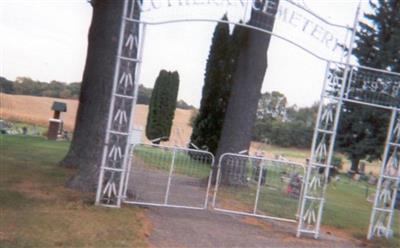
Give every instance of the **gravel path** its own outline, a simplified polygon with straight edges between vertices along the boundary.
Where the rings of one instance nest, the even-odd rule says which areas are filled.
[[[292,224],[256,219],[252,217],[246,217],[236,216],[210,211],[188,210],[183,209],[150,207],[147,211],[147,215],[152,223],[153,227],[149,237],[150,244],[156,247],[336,247],[361,247],[360,242],[323,233],[318,241],[311,238],[305,238],[297,239],[295,236],[296,225]]]

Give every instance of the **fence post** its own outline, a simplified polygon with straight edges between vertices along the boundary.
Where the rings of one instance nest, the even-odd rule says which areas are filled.
[[[212,208],[215,209],[215,206],[217,194],[220,182],[221,172],[222,168],[221,167],[223,158],[227,155],[226,154],[222,154],[224,155],[221,155],[218,161],[217,168],[218,166],[217,170],[216,181],[214,191],[213,199],[212,204]]]
[[[172,157],[170,169],[168,179],[167,187],[165,195],[164,202],[165,205],[168,204],[168,200],[170,188],[171,181],[174,168],[175,159],[176,153],[176,147],[174,147],[173,151],[173,155]]]
[[[260,163],[259,168],[260,172],[259,170],[258,181],[258,185],[256,194],[255,203],[253,211],[254,214],[256,214],[257,208],[259,197],[260,190],[262,177],[263,176],[262,172],[263,174],[263,165],[261,164]]]

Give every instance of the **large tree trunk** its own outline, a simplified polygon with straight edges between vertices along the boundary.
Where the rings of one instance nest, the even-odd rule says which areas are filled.
[[[67,186],[84,191],[94,191],[96,187],[104,143],[106,126],[110,103],[119,36],[120,27],[123,8],[123,0],[97,0],[92,2],[93,8],[93,15],[88,37],[88,48],[86,61],[79,100],[79,104],[75,126],[74,134],[69,152],[66,156],[60,163],[60,165],[79,169],[78,173],[70,179]]]
[[[356,158],[352,158],[351,161],[351,169],[349,169],[355,173],[358,173],[359,171],[359,165],[360,159]]]
[[[261,89],[267,67],[267,51],[270,43],[271,35],[255,30],[248,30],[248,32],[239,55],[236,69],[233,75],[233,83],[230,100],[228,105],[216,158],[216,162],[222,154],[228,152],[236,153],[244,150],[248,150],[251,142],[251,134],[258,103],[261,93]],[[249,25],[272,31],[279,0],[277,0],[273,9],[270,9],[270,14],[266,14],[261,11],[253,9],[250,17]],[[222,183],[229,183],[228,173],[224,173],[224,169],[228,171],[233,169],[228,166],[222,168]],[[264,9],[265,1],[262,1],[259,5],[260,9]],[[238,170],[243,172],[246,170]],[[214,174],[214,182],[215,180],[215,172]]]

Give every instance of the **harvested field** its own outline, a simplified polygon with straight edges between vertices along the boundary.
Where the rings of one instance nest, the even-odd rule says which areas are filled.
[[[12,95],[0,93],[0,118],[11,121],[20,122],[39,125],[43,126],[47,126],[49,118],[51,118],[53,114],[51,110],[51,107],[54,101],[64,102],[67,104],[68,112],[61,115],[64,120],[66,129],[72,131],[74,126],[75,118],[77,110],[77,100],[60,99],[45,97],[40,97],[21,95]]]
[[[21,95],[12,95],[0,93],[0,119],[39,125],[44,126],[48,126],[48,121],[52,116],[51,106],[54,101],[66,102],[68,110],[67,113],[63,113],[62,116],[65,124],[65,128],[69,131],[73,131],[78,104],[78,100],[61,99],[46,97],[41,97]],[[191,110],[176,109],[175,116],[171,133],[171,141],[164,144],[185,145],[189,140],[191,133],[191,128],[188,124],[191,116]],[[134,121],[135,127],[144,129],[146,124],[148,109],[148,105],[137,105],[135,112]],[[144,142],[148,142],[144,135],[142,137]]]

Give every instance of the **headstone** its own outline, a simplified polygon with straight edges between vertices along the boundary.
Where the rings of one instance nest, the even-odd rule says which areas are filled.
[[[142,142],[142,138],[143,128],[141,127],[138,128],[134,127],[130,135],[130,143],[134,145],[135,144],[143,143]]]
[[[291,198],[299,199],[301,192],[302,183],[302,179],[300,175],[296,173],[297,174],[293,174],[290,178],[290,181],[287,188],[287,192],[288,196],[293,197]]]
[[[47,137],[50,140],[57,140],[58,137],[63,137],[64,130],[63,129],[63,122],[60,117],[61,117],[61,112],[65,112],[67,111],[67,107],[66,103],[54,101],[51,109],[54,111],[53,118],[49,118],[49,126],[48,130]]]
[[[58,136],[61,124],[61,120],[57,119],[55,119],[51,118],[50,120],[49,118],[49,126],[48,130],[47,137],[49,140],[56,140]]]
[[[253,171],[254,179],[257,183],[259,180],[260,170],[261,166],[260,168],[261,160],[257,165],[253,165]],[[260,185],[265,185],[266,181],[267,173],[267,168],[263,168],[261,174],[261,178]]]
[[[365,174],[365,170],[366,164],[365,162],[360,162],[359,167],[360,165],[359,172],[361,174]]]
[[[9,128],[5,121],[1,120],[0,121],[0,132],[1,134],[5,134],[9,133]]]

